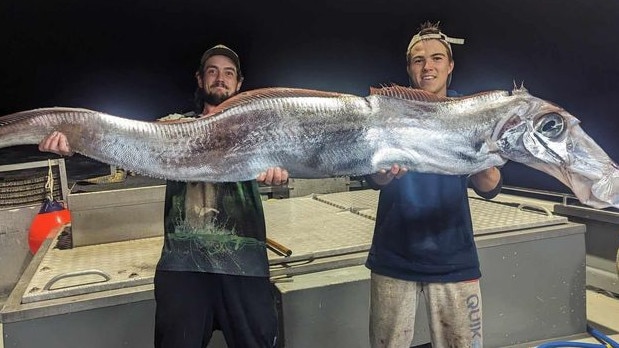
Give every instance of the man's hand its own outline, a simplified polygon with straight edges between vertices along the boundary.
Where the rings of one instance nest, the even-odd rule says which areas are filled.
[[[397,164],[393,164],[390,170],[383,169],[378,172],[371,175],[372,180],[378,185],[382,186],[386,185],[390,182],[395,178],[398,179],[405,175],[408,171],[408,167],[402,167]]]
[[[494,189],[498,184],[501,178],[501,173],[499,169],[495,167],[492,167],[472,175],[470,178],[473,184],[479,191],[484,192],[488,192]]]
[[[267,185],[281,185],[287,183],[288,179],[288,172],[285,170],[278,167],[271,167],[264,172],[260,173],[256,179],[259,183],[263,183]]]
[[[62,133],[54,131],[40,142],[38,148],[40,151],[49,152],[55,153],[64,156],[71,156],[75,153],[71,149],[66,136]]]

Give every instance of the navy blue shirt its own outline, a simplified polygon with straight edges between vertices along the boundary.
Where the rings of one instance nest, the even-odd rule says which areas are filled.
[[[374,234],[366,265],[370,269],[375,273],[403,280],[423,282],[456,282],[477,279],[481,276],[476,246],[473,237],[473,232],[467,192],[468,176],[463,176],[410,172],[399,179],[394,179],[381,189],[379,200]],[[488,193],[493,197],[500,191],[502,179],[495,189]],[[370,185],[378,188],[369,178]]]

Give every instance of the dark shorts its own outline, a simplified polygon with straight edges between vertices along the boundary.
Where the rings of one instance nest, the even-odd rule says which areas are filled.
[[[155,331],[155,348],[205,348],[212,335],[213,330],[221,330],[229,348],[247,348],[251,347],[270,348],[275,346],[278,327],[277,316],[272,285],[267,277],[253,277],[194,272],[158,271],[154,279],[156,306]]]

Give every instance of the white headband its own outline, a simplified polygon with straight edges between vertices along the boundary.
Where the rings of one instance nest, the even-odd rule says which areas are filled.
[[[457,44],[464,44],[464,39],[459,38],[455,38],[449,37],[440,31],[439,33],[433,33],[421,34],[423,35],[418,34],[414,35],[409,44],[406,53],[408,55],[412,47],[417,43],[422,40],[433,39],[437,39],[442,41],[446,43],[446,44],[449,49],[450,53],[452,53],[450,43]]]

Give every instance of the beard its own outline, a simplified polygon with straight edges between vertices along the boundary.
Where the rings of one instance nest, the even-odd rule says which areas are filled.
[[[216,106],[220,104],[229,98],[235,94],[233,94],[224,93],[222,94],[210,92],[203,90],[203,99],[205,103]]]

